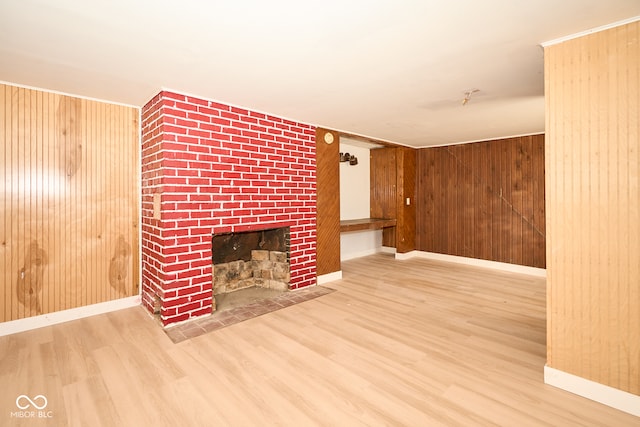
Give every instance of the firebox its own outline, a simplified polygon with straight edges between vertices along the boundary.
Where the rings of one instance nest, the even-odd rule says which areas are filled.
[[[214,312],[216,308],[216,295],[228,293],[253,287],[260,287],[284,291],[288,289],[290,280],[289,227],[282,227],[273,229],[217,234],[212,236],[212,271],[213,307]]]

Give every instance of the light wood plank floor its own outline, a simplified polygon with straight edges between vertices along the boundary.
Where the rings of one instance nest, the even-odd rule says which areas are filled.
[[[141,307],[0,338],[0,425],[142,426],[147,425],[186,426],[315,426],[379,426],[486,426],[639,426],[640,419],[543,384],[543,368],[545,361],[545,298],[544,279],[419,259],[400,261],[383,254],[343,262],[344,279],[330,284],[336,292],[176,344]],[[17,419],[10,416],[21,393],[33,397],[39,394],[47,397],[50,419]]]

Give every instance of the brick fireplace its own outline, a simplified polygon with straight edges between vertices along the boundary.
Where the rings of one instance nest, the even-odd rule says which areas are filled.
[[[217,308],[216,296],[254,287],[264,288],[283,291],[288,289],[290,278],[289,235],[289,226],[275,229],[269,229],[235,233],[226,233],[214,235],[212,240],[213,280],[213,309]]]
[[[211,313],[214,308],[212,281],[212,236],[216,235],[287,227],[289,234],[289,290],[316,284],[316,175],[314,127],[265,114],[173,92],[161,91],[142,110],[142,303],[150,312],[158,312],[164,326]]]

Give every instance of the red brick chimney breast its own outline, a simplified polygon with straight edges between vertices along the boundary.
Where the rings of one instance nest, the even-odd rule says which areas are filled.
[[[257,112],[173,92],[162,91],[146,104],[142,111],[142,304],[150,311],[158,311],[164,326],[212,313],[211,238],[213,234],[290,226],[291,289],[314,285],[316,281],[316,186],[315,127]]]

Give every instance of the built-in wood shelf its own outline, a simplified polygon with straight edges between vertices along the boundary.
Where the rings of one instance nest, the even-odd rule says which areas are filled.
[[[344,220],[340,222],[340,231],[343,232],[357,231],[368,230],[373,230],[396,226],[396,219],[370,218],[361,218],[363,219]]]

